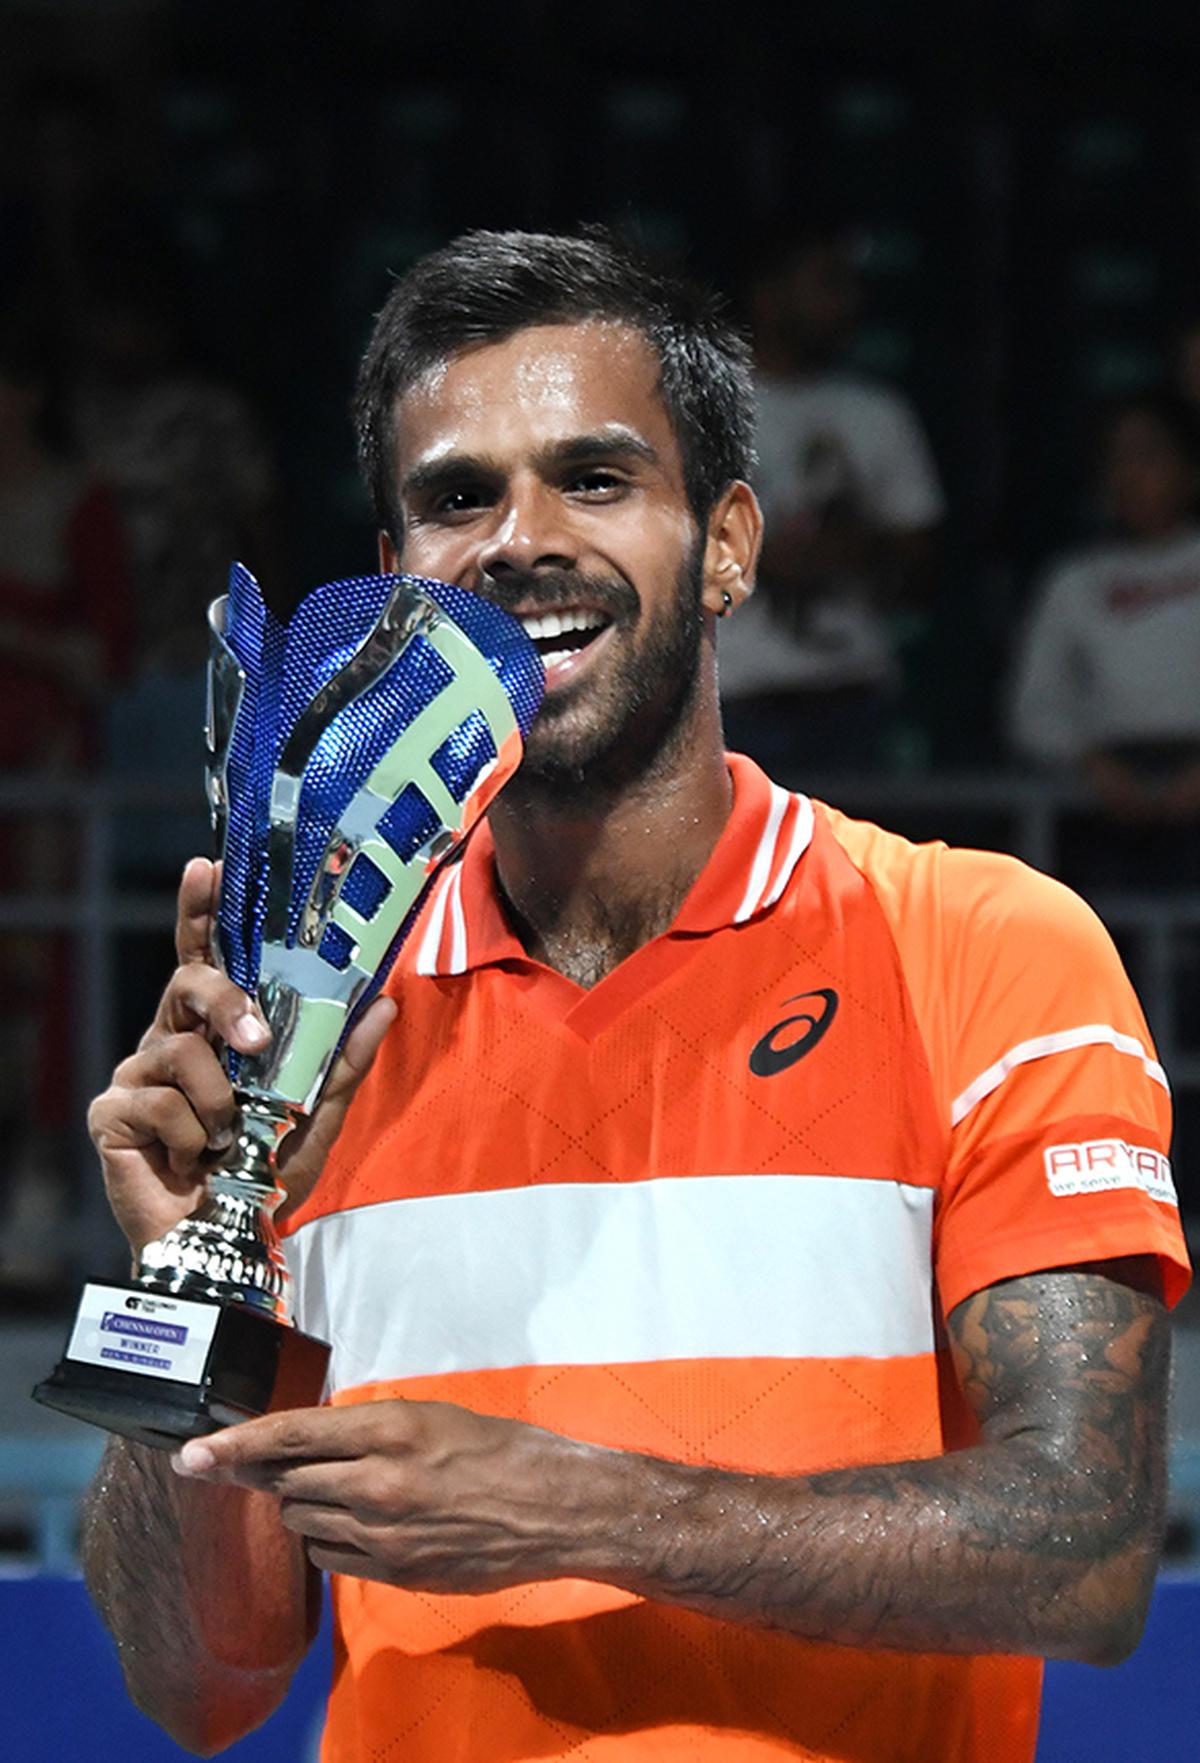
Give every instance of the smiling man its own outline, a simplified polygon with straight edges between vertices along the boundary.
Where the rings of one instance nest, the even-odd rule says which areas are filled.
[[[519,772],[431,895],[383,998],[357,1028],[312,1123],[289,1139],[287,1222],[302,1325],[333,1340],[330,1404],[244,1424],[164,1458],[115,1440],[87,1513],[85,1567],[139,1703],[193,1749],[214,1751],[272,1712],[314,1629],[317,1569],[332,1574],[338,1634],[325,1760],[844,1759],[848,1763],[1018,1763],[1034,1754],[1040,1654],[1112,1662],[1137,1642],[1163,1526],[1167,1313],[1188,1275],[1169,1172],[1167,1083],[1109,940],[1081,901],[1010,859],[906,842],[779,788],[721,746],[715,632],[751,591],[761,525],[752,491],[746,350],[703,299],[654,275],[606,239],[474,234],[425,260],[395,286],[366,353],[357,402],[364,468],[380,515],[382,563],[474,588],[519,616],[545,658],[548,691]],[[260,1046],[266,1033],[247,999],[208,964],[213,871],[197,859],[180,889],[179,964],[150,1031],[91,1111],[112,1205],[135,1250],[189,1211],[234,1110],[214,1045]]]
[[[504,341],[466,353],[427,375],[402,398],[395,438],[397,491],[388,487],[389,526],[380,540],[383,567],[418,569],[439,579],[465,580],[521,619],[543,656],[547,688],[546,702],[528,743],[523,779],[592,794],[672,769],[693,721],[701,648],[704,557],[697,520],[687,498],[680,451],[658,389],[658,361],[648,341],[624,323],[587,319],[580,323],[530,326]],[[758,536],[757,511],[744,483],[731,484],[719,517],[720,562],[727,578],[749,575]]]

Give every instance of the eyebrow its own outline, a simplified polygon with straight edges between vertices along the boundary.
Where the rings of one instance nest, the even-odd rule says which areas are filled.
[[[535,455],[535,462],[541,470],[567,467],[601,459],[630,459],[655,466],[661,462],[658,452],[635,430],[613,423],[593,433],[575,436],[550,444]],[[401,487],[404,495],[420,495],[443,489],[470,477],[504,478],[504,467],[492,456],[461,453],[448,453],[416,464],[405,474]]]
[[[424,462],[419,462],[406,473],[401,484],[402,494],[422,494],[450,486],[472,476],[500,477],[502,473],[499,464],[490,458],[462,453],[449,453]]]
[[[658,452],[634,430],[618,424],[611,424],[593,433],[572,437],[560,443],[555,443],[539,456],[539,463],[570,465],[598,458],[631,458],[652,465],[660,464]]]

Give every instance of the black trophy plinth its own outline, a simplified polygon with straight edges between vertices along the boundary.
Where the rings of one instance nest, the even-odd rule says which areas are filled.
[[[315,1405],[321,1401],[330,1349],[324,1342],[241,1304],[177,1297],[131,1282],[88,1283],[65,1353],[52,1374],[32,1391],[37,1402],[152,1447],[173,1450],[187,1440],[268,1412]]]

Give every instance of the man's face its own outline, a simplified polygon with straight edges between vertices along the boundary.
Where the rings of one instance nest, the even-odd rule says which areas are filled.
[[[551,783],[603,785],[644,771],[680,726],[695,685],[701,640],[700,579],[702,541],[686,497],[679,448],[657,389],[658,361],[644,338],[624,325],[596,322],[527,328],[505,341],[462,352],[431,372],[401,399],[397,415],[397,473],[405,536],[398,558],[385,541],[384,563],[482,593],[520,618],[543,656],[548,691],[527,745],[524,773]]]

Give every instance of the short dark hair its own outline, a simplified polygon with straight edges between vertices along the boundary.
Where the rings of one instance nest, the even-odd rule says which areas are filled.
[[[688,502],[702,527],[718,497],[731,482],[748,477],[753,464],[753,401],[749,344],[726,319],[720,300],[686,281],[661,273],[605,229],[589,228],[577,236],[473,230],[422,259],[398,280],[377,318],[359,370],[354,405],[360,465],[380,523],[398,544],[402,526],[396,485],[395,420],[397,402],[428,370],[466,347],[501,341],[529,326],[602,320],[624,323],[644,336],[660,362],[659,391],[680,449]]]

